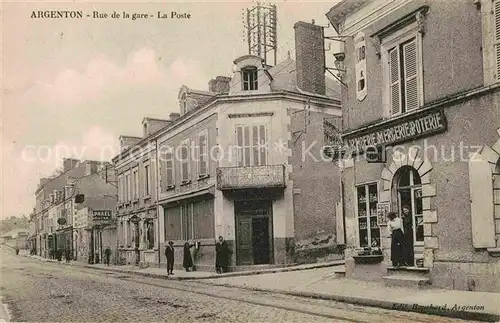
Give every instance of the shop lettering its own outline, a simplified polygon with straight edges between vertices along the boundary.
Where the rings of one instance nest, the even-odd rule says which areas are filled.
[[[397,125],[392,126],[388,128],[376,131],[372,133],[356,138],[346,140],[347,148],[353,151],[363,151],[368,146],[376,146],[389,145],[398,142],[411,139],[446,129],[446,121],[443,113],[439,111],[426,116],[421,117],[415,120],[410,120]]]

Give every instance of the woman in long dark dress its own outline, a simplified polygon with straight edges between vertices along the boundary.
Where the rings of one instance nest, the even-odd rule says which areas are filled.
[[[193,246],[188,242],[187,241],[184,245],[183,254],[183,267],[186,269],[187,273],[192,266],[193,268],[193,260],[192,260],[190,248]]]
[[[403,242],[403,230],[401,218],[397,217],[393,211],[388,214],[389,221],[388,222],[388,226],[391,233],[391,259],[393,267],[398,267],[402,265],[404,261],[403,258],[402,246]]]
[[[216,272],[218,273],[227,272],[228,266],[229,250],[227,244],[227,243],[222,236],[219,236],[219,240],[216,244]]]
[[[414,266],[414,248],[413,227],[412,216],[410,212],[410,208],[405,205],[402,209],[402,214],[401,216],[403,224],[403,232],[404,230],[403,239],[403,266]]]

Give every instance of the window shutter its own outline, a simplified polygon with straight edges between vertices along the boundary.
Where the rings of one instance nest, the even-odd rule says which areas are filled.
[[[476,157],[469,160],[469,176],[471,212],[472,242],[474,248],[486,248],[495,247],[495,228],[494,217],[493,184],[491,168],[488,162]]]
[[[496,63],[495,74],[496,72],[496,80],[500,82],[500,0],[496,0],[493,5],[494,28],[495,29],[494,36],[494,59]]]
[[[417,64],[417,54],[416,39],[410,42],[403,45],[404,71],[405,99],[405,103],[406,111],[417,109],[419,106],[419,97],[418,92],[417,71],[418,71]]]
[[[260,147],[260,165],[266,165],[267,163],[267,145],[266,147],[267,141],[267,130],[265,126],[264,125],[260,125],[260,132],[259,141],[261,146]]]
[[[400,81],[400,72],[399,55],[399,51],[398,47],[396,47],[389,52],[389,70],[390,96],[390,100],[391,114],[393,115],[401,113],[401,104]]]

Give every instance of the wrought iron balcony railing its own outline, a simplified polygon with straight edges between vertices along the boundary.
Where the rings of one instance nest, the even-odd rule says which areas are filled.
[[[255,188],[285,188],[286,184],[285,175],[285,165],[265,165],[263,166],[226,167],[221,167],[217,169],[217,188],[220,190],[229,190]]]

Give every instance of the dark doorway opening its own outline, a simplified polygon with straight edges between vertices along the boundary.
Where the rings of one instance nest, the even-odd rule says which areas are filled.
[[[269,217],[263,218],[252,218],[252,249],[254,264],[269,264],[270,247],[269,242]]]

